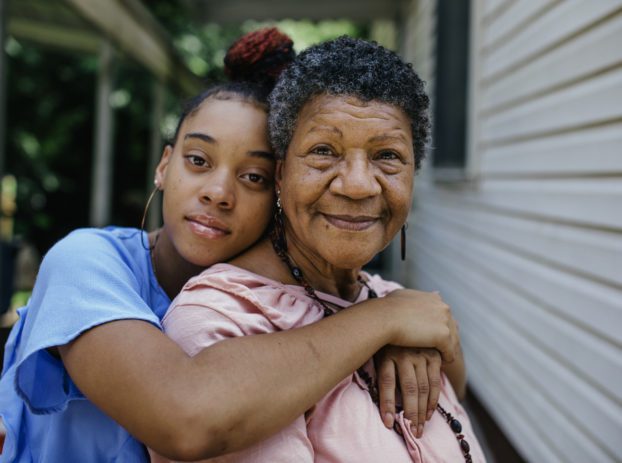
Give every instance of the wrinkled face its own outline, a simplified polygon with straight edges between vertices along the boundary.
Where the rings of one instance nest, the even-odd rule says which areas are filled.
[[[412,198],[414,171],[414,157],[410,121],[401,109],[389,104],[374,101],[364,102],[352,97],[321,95],[309,101],[301,110],[293,136],[284,160],[277,167],[277,181],[281,191],[281,199],[292,238],[296,243],[336,267],[350,269],[361,267],[388,244],[406,220]]]
[[[189,116],[183,123],[174,148],[167,148],[155,174],[164,191],[163,209],[164,223],[163,230],[181,257],[194,265],[207,266],[227,260],[251,245],[262,235],[270,220],[273,201],[273,179],[275,164],[267,137],[267,115],[263,110],[251,104],[239,101],[208,98],[202,104],[197,112]]]

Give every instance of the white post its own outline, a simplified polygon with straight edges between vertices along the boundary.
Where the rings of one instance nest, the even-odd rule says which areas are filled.
[[[95,141],[92,177],[90,220],[91,226],[100,227],[109,224],[112,198],[113,170],[113,159],[112,152],[114,128],[113,111],[109,102],[113,87],[113,71],[114,51],[109,42],[103,40],[99,62],[99,72],[96,93]]]

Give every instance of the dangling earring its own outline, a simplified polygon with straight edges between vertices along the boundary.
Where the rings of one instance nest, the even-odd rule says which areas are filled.
[[[406,222],[401,228],[401,260],[405,262],[406,254],[406,229],[408,228],[408,224]]]
[[[274,211],[274,222],[273,229],[271,235],[271,239],[277,253],[287,251],[287,246],[285,238],[285,234],[283,217],[283,213],[280,195],[280,190],[277,188],[276,193],[277,198]]]
[[[276,204],[277,215],[280,216],[282,215],[282,207],[280,195],[280,190],[277,189],[276,192],[277,199]]]
[[[149,208],[154,197],[157,192],[161,190],[159,182],[155,179],[154,182],[155,186],[148,199],[142,216],[140,228],[141,232],[141,244],[142,244],[144,249],[148,251],[152,251],[152,247],[145,245],[143,238],[144,233],[142,233],[146,231],[144,227],[145,227],[145,223]]]

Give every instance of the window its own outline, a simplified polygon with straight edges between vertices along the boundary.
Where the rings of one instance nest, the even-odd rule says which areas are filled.
[[[433,166],[441,178],[463,177],[467,159],[467,124],[469,37],[470,0],[448,1],[442,0],[437,2],[437,39],[435,93],[433,140]]]

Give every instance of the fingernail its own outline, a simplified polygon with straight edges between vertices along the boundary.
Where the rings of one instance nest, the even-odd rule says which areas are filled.
[[[392,413],[388,412],[384,414],[384,420],[383,420],[386,427],[390,429],[393,427],[394,423],[394,417]]]
[[[427,411],[426,420],[430,420],[432,416],[433,412],[433,410],[429,410]]]
[[[417,437],[422,437],[423,431],[423,426],[424,425],[420,424],[417,429]]]

